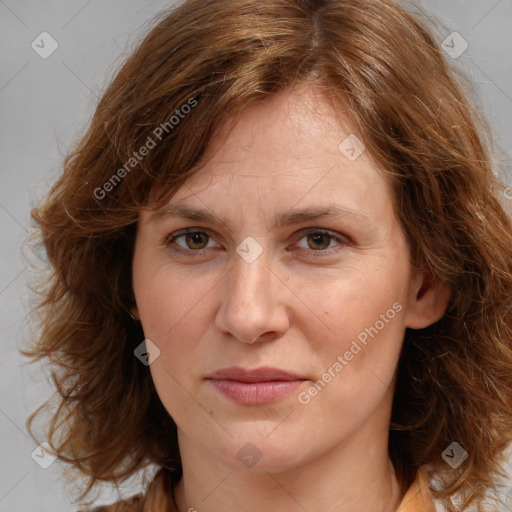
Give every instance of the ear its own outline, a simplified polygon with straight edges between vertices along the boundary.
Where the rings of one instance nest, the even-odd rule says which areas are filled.
[[[405,319],[405,326],[414,329],[421,329],[429,326],[441,319],[446,311],[451,295],[451,288],[447,283],[435,280],[429,270],[423,269],[415,271],[411,280],[410,297]]]
[[[130,315],[134,321],[138,321],[140,320],[140,316],[138,310],[139,309],[135,306],[132,306],[129,311]]]

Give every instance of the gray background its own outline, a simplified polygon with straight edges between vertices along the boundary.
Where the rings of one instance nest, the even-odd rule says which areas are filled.
[[[28,367],[17,351],[30,335],[25,318],[30,304],[27,285],[33,272],[23,258],[37,262],[34,253],[21,249],[21,243],[30,231],[29,212],[33,203],[43,194],[59,172],[62,157],[85,128],[106,81],[136,42],[143,26],[154,14],[173,3],[160,0],[88,0],[22,0],[0,0],[1,47],[0,88],[1,135],[0,140],[0,319],[3,355],[0,362],[0,512],[70,511],[75,509],[66,493],[66,483],[72,476],[68,469],[64,479],[61,474],[62,464],[57,460],[47,469],[40,468],[30,456],[36,445],[27,434],[25,424],[27,415],[53,391],[44,371],[36,366]],[[455,30],[468,42],[469,47],[457,60],[468,72],[478,87],[484,112],[491,121],[501,148],[510,154],[512,147],[512,0],[425,0],[420,3],[423,10],[438,15],[446,27],[440,29],[441,40]],[[31,47],[31,42],[43,31],[48,31],[60,46],[49,58],[43,60]],[[135,478],[122,491],[125,496],[138,490],[139,480]],[[107,490],[96,503],[111,501],[118,498]],[[509,165],[506,180],[512,187],[512,176]],[[512,510],[512,494],[504,510]],[[496,160],[510,165],[501,153]]]

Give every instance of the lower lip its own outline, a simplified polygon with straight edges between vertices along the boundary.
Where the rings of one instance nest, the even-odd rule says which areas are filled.
[[[277,400],[295,391],[305,380],[283,381],[251,382],[253,383],[230,380],[210,380],[210,382],[222,393],[236,402],[247,405],[253,405],[269,403]]]

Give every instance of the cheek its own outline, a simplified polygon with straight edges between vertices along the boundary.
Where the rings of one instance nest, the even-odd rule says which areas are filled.
[[[404,310],[404,304],[406,297],[406,276],[401,275],[395,269],[385,273],[381,271],[373,273],[369,270],[330,280],[320,279],[312,286],[302,286],[299,298],[308,307],[300,309],[307,315],[297,315],[295,320],[302,330],[308,334],[307,338],[315,344],[315,350],[332,352],[348,350],[352,341],[358,337],[364,342],[369,330],[373,333],[377,330],[379,338],[386,337],[397,338],[403,330],[403,324],[400,312]]]
[[[158,268],[147,265],[134,282],[135,293],[141,321],[145,337],[157,345],[160,351],[160,356],[150,367],[156,385],[161,388],[166,396],[170,396],[179,391],[173,378],[186,386],[193,381],[192,377],[198,369],[196,364],[205,356],[201,351],[200,342],[204,337],[204,332],[210,323],[211,311],[208,296],[212,291],[215,281],[210,284],[208,279],[201,279],[199,283],[194,282],[186,273],[178,271],[174,268],[162,266]]]
[[[185,355],[181,354],[173,353],[171,358],[163,351],[159,358],[153,362],[150,366],[151,375],[157,394],[168,413],[178,425],[182,426],[188,424],[190,429],[193,425],[194,419],[201,418],[205,411],[199,407],[199,403],[194,399],[195,393],[190,384],[179,372],[180,367],[184,372],[193,367],[190,361]],[[178,360],[179,364],[175,364]]]
[[[312,330],[308,336],[317,345],[312,349],[319,360],[316,366],[318,371],[313,382],[299,398],[299,402],[310,404],[318,414],[323,414],[327,411],[331,411],[331,420],[335,424],[354,428],[379,406],[392,400],[392,385],[402,345],[404,332],[403,308],[398,301],[376,300],[371,302],[369,298],[346,311],[342,310],[331,324],[328,335],[322,336]],[[352,420],[347,423],[347,417]]]
[[[159,347],[160,355],[150,366],[151,375],[159,397],[171,417],[180,425],[187,425],[191,418],[201,417],[204,412],[193,397],[197,395],[202,378],[200,362],[204,359],[204,348],[199,341],[203,339],[207,322],[201,320],[208,313],[203,309],[208,305],[204,302],[197,302],[194,292],[180,294],[179,299],[176,294],[168,291],[164,292],[159,284],[152,289],[151,297],[159,300],[148,299],[141,317],[145,336],[150,339]]]
[[[405,330],[404,316],[407,285],[407,274],[389,263],[383,272],[383,266],[367,266],[365,272],[354,272],[342,279],[332,280],[305,291],[304,302],[314,305],[307,321],[303,318],[297,321],[301,322],[300,327],[308,341],[316,362],[316,386],[312,385],[301,398],[303,402],[314,401],[319,410],[335,409],[340,412],[339,421],[344,421],[345,414],[350,413],[354,418],[361,418],[379,403],[389,391],[397,366]]]
[[[170,266],[157,268],[152,271],[149,264],[145,271],[141,272],[137,279],[134,278],[134,285],[138,308],[145,334],[149,337],[154,336],[162,341],[176,338],[170,335],[177,331],[190,329],[189,320],[206,313],[207,296],[214,286],[216,281],[208,279],[205,275],[200,281],[192,279],[189,275]]]

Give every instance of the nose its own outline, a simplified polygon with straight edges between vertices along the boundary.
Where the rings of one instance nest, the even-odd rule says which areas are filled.
[[[249,263],[235,253],[233,267],[223,280],[223,298],[216,317],[216,326],[222,333],[242,342],[250,344],[279,338],[285,333],[289,325],[289,321],[286,300],[291,294],[284,282],[283,276],[271,268],[272,263],[265,250],[255,261]]]

